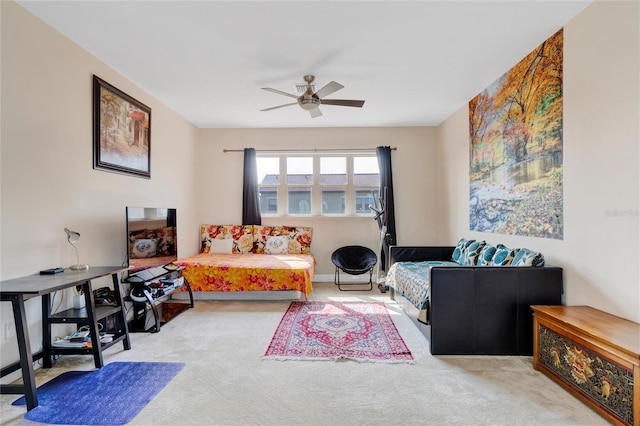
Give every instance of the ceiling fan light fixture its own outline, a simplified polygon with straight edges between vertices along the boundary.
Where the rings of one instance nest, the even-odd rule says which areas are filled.
[[[297,84],[294,86],[299,95],[297,95],[266,87],[261,89],[289,97],[295,98],[296,102],[263,109],[260,111],[269,111],[292,105],[298,104],[304,110],[309,112],[312,118],[316,118],[322,116],[319,106],[323,104],[339,106],[362,107],[364,101],[338,99],[325,99],[325,97],[345,87],[334,81],[329,82],[316,92],[314,82],[316,78],[312,75],[305,75],[303,78],[306,84]]]
[[[309,111],[318,108],[320,104],[320,100],[313,98],[299,98],[298,102],[301,108],[307,111]]]

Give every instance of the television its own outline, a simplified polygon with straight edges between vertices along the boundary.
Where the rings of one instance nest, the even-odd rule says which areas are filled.
[[[130,274],[154,267],[163,266],[177,260],[177,230],[176,209],[172,208],[138,207],[126,206],[126,213],[127,266]]]

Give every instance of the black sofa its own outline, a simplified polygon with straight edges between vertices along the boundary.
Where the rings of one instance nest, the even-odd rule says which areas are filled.
[[[418,320],[418,309],[405,298],[391,290],[391,295],[411,318],[430,343],[430,350],[433,355],[533,355],[533,321],[531,305],[560,305],[563,291],[562,268],[549,266],[537,267],[487,266],[435,266],[431,269],[429,306],[427,312],[427,325]],[[390,246],[389,265],[403,261],[450,261],[455,247],[451,246]]]

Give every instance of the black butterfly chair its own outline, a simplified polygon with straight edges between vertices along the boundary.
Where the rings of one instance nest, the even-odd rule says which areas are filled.
[[[336,267],[334,279],[334,283],[338,286],[339,290],[344,291],[341,287],[339,270],[351,275],[360,275],[369,272],[370,276],[369,285],[369,290],[373,289],[372,279],[373,269],[377,262],[377,257],[376,253],[367,247],[355,245],[340,247],[332,253],[331,260]],[[344,285],[362,285],[361,283],[341,284]],[[353,289],[352,291],[357,290],[363,289]]]

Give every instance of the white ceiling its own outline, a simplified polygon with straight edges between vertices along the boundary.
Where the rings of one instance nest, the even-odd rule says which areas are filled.
[[[437,125],[461,107],[592,2],[591,0],[537,1],[233,1],[23,1],[18,3],[158,99],[194,125],[204,128],[338,127],[419,126]],[[294,94],[305,73],[316,75],[316,89],[334,80],[346,86],[326,99],[364,99],[364,108],[322,106],[323,117],[313,118],[297,105],[265,112],[260,109],[292,102],[294,99],[262,90],[266,86]]]

